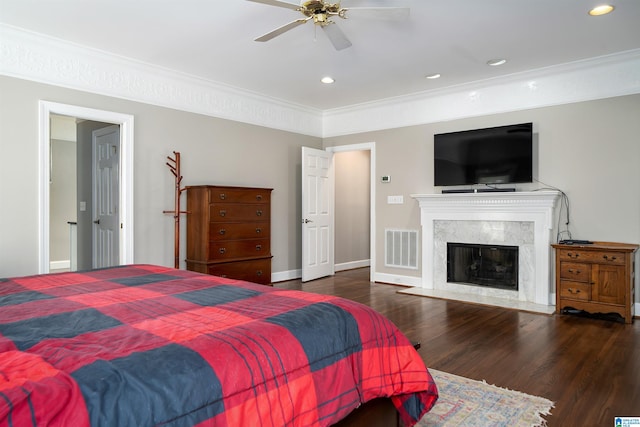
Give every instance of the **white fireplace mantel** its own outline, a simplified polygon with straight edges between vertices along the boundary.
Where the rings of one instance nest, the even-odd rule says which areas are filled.
[[[554,226],[554,210],[560,193],[552,190],[542,190],[538,191],[471,193],[427,194],[415,194],[410,196],[418,201],[421,212],[422,242],[422,289],[446,289],[447,285],[442,283],[441,275],[436,275],[437,266],[435,262],[442,262],[442,256],[437,257],[435,252],[437,244],[434,238],[437,221],[485,221],[499,223],[512,222],[533,223],[533,250],[531,256],[532,277],[530,279],[532,289],[516,291],[507,291],[518,293],[513,298],[528,303],[546,306],[553,306],[552,289],[551,249],[552,233]],[[477,299],[483,299],[481,295]]]

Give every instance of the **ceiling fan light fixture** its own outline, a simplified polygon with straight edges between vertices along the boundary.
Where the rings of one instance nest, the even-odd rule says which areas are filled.
[[[437,79],[441,77],[441,74],[437,73],[435,73],[424,76],[428,79]]]
[[[595,7],[589,11],[589,15],[594,16],[599,16],[607,14],[613,11],[614,10],[614,6],[606,4]]]
[[[331,19],[337,16],[342,19],[347,19],[347,11],[356,9],[358,13],[368,11],[377,15],[384,14],[393,19],[399,18],[406,19],[409,15],[409,8],[403,7],[366,7],[368,6],[359,7],[345,8],[341,7],[339,0],[300,0],[297,4],[289,1],[281,0],[246,0],[252,2],[290,9],[302,14],[304,17],[295,20],[279,27],[263,35],[256,38],[255,41],[262,42],[268,41],[310,21],[323,30],[331,42],[334,48],[339,51],[347,48],[352,45],[338,25],[330,25],[336,23]],[[331,3],[331,1],[336,1],[336,3]]]
[[[325,13],[318,13],[313,15],[313,19],[315,24],[322,26],[327,25],[334,22],[327,17],[329,16]]]
[[[327,84],[331,84],[335,82],[335,81],[332,77],[328,76],[326,76],[321,79],[321,81],[322,83]]]
[[[488,61],[487,60],[487,65],[492,66],[499,66],[504,64],[508,61],[507,60],[502,58],[498,58],[496,59],[492,59]]]

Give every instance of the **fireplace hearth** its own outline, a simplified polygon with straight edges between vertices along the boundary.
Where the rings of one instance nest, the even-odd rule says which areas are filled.
[[[447,283],[460,283],[509,290],[518,290],[518,246],[476,244],[447,242]]]

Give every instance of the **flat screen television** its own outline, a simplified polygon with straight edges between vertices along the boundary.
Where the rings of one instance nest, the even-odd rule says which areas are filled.
[[[531,122],[504,126],[438,134],[434,135],[434,186],[448,186],[486,184],[490,185],[501,184],[530,183],[533,179],[533,127]]]

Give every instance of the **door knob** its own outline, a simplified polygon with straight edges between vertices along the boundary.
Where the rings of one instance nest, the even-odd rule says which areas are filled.
[[[307,224],[306,223],[314,222],[313,221],[308,219],[304,219],[303,222],[303,223]]]
[[[95,224],[100,224],[100,219],[97,219],[92,222]]]

